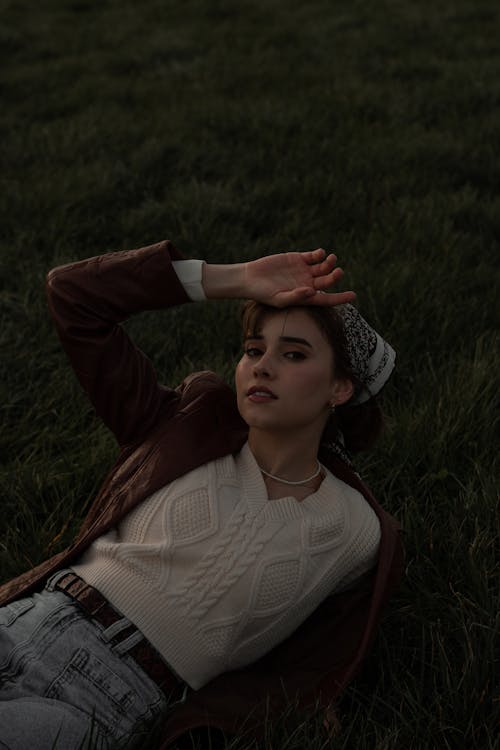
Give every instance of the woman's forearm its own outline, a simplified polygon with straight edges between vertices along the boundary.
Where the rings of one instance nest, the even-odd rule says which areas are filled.
[[[202,270],[202,284],[205,294],[208,299],[227,298],[242,298],[248,295],[245,283],[245,273],[246,263],[226,264],[227,265],[212,264],[204,263]]]

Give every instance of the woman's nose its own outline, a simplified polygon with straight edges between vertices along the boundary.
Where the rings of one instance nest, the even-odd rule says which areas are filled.
[[[273,372],[271,360],[265,355],[261,357],[255,362],[253,366],[254,374],[261,377],[271,377]]]

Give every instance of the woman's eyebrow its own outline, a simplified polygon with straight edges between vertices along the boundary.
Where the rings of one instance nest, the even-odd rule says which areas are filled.
[[[305,339],[297,337],[285,336],[280,336],[280,341],[283,341],[289,343],[295,343],[302,344],[312,349],[312,345]]]
[[[244,341],[255,340],[263,340],[263,336],[260,334],[250,334],[246,336],[245,335]]]
[[[301,344],[306,346],[312,349],[312,345],[305,339],[299,337],[285,336],[280,336],[278,340],[287,343],[292,343]],[[263,335],[259,334],[253,334],[245,337],[245,341],[252,340],[262,340],[264,339]]]

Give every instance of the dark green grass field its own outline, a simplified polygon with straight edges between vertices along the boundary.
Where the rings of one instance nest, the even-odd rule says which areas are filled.
[[[1,95],[0,374],[0,578],[6,580],[60,549],[71,538],[116,453],[113,440],[95,418],[65,361],[45,307],[44,274],[55,265],[113,250],[137,247],[168,237],[188,256],[215,262],[238,261],[285,249],[334,248],[346,273],[344,288],[355,288],[361,312],[383,332],[398,352],[397,371],[383,399],[388,426],[378,449],[356,462],[378,498],[403,523],[407,553],[406,577],[390,606],[365,670],[348,690],[340,707],[341,732],[329,741],[321,731],[320,717],[293,717],[287,730],[270,727],[263,747],[269,750],[394,750],[499,748],[499,528],[497,442],[500,190],[500,6],[492,0],[382,0],[378,3],[304,0],[171,0],[0,0]],[[147,313],[126,326],[155,363],[162,381],[173,385],[192,369],[212,368],[230,379],[239,348],[237,302],[211,302],[165,313]],[[249,740],[232,740],[227,747],[250,748]]]

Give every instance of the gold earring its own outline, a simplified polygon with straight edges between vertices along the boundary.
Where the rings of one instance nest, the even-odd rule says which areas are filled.
[[[330,409],[332,415],[335,411],[335,409],[336,405],[335,402],[331,402],[333,403],[330,403]]]

